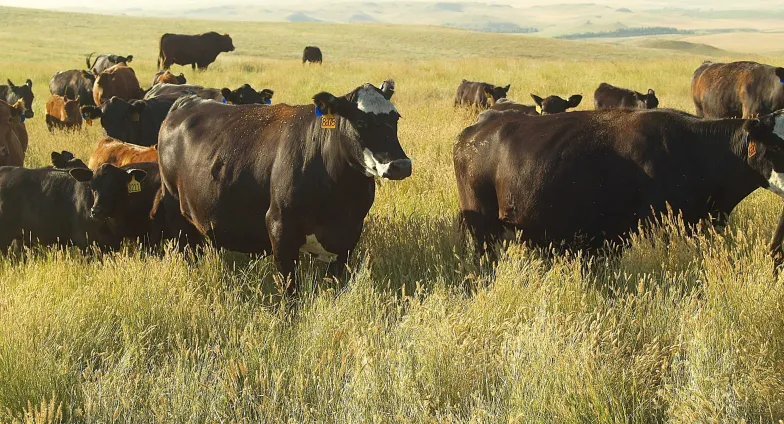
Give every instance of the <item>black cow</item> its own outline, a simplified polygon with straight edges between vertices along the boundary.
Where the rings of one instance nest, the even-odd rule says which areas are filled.
[[[502,98],[497,101],[494,105],[490,107],[490,110],[495,111],[508,111],[510,110],[529,115],[537,116],[540,115],[537,110],[536,106],[525,105],[520,103],[515,102],[506,98]]]
[[[186,95],[195,94],[202,98],[232,104],[270,104],[274,91],[268,89],[264,89],[260,91],[255,91],[249,84],[245,84],[234,90],[226,88],[221,89],[209,88],[195,85],[159,84],[150,89],[145,95],[145,99],[163,96],[173,96],[180,97]]]
[[[616,87],[607,83],[601,83],[594,94],[594,104],[596,109],[624,108],[651,109],[657,108],[659,104],[658,100],[653,89],[649,89],[646,94],[627,89]]]
[[[323,60],[322,52],[319,47],[311,46],[306,46],[303,52],[302,61],[303,65],[308,62],[322,64]]]
[[[158,69],[167,70],[174,64],[185,65],[191,64],[193,71],[198,65],[198,69],[207,69],[210,64],[214,62],[219,54],[223,52],[230,52],[235,50],[232,39],[227,33],[222,35],[215,32],[208,32],[200,35],[164,34],[160,40],[159,46]]]
[[[454,102],[454,106],[465,105],[480,109],[485,109],[496,103],[500,99],[505,98],[510,88],[510,84],[504,87],[497,86],[487,83],[470,81],[463,79],[457,90]]]
[[[12,106],[21,100],[24,108],[24,118],[31,118],[35,115],[32,108],[34,97],[32,90],[32,81],[28,78],[25,84],[17,87],[9,78],[7,81],[8,85],[0,85],[0,99],[5,101]]]
[[[531,117],[520,114],[488,111],[482,114],[476,123],[462,131],[453,150],[462,219],[475,238],[477,250],[481,253],[507,230],[521,231],[522,239],[538,246],[564,242],[567,247],[601,247],[605,241],[619,241],[644,222],[666,212],[668,207],[680,214],[687,225],[712,216],[720,226],[736,205],[760,186],[784,197],[784,112],[752,120],[703,120],[679,111],[614,109],[603,111],[577,112],[555,116]]]
[[[555,95],[550,96],[544,99],[532,93],[531,96],[534,101],[541,109],[541,115],[564,113],[568,109],[577,107],[581,103],[582,97],[581,95],[573,95],[567,100]]]
[[[411,175],[411,162],[400,145],[397,135],[398,112],[382,91],[370,84],[366,84],[341,97],[324,92],[314,95],[315,111],[312,105],[292,106],[281,104],[270,106],[251,105],[229,106],[191,96],[179,98],[161,129],[158,148],[163,185],[163,205],[168,215],[183,216],[216,245],[231,250],[250,253],[273,253],[283,276],[292,276],[300,249],[331,261],[330,272],[334,274],[342,269],[361,234],[365,217],[373,203],[375,192],[374,177],[401,180]]]
[[[88,168],[87,164],[86,164],[80,159],[75,157],[73,153],[68,151],[64,151],[60,152],[51,152],[51,159],[52,167],[54,168],[68,170],[66,169],[79,168]]]
[[[95,105],[93,98],[93,87],[96,77],[95,75],[86,71],[76,70],[70,70],[56,73],[50,80],[49,86],[51,94],[71,98],[77,98],[80,106],[91,105]]]
[[[86,106],[81,108],[84,117],[89,121],[96,119],[101,119],[101,124],[108,136],[118,140],[143,146],[151,146],[157,144],[158,136],[161,126],[177,96],[160,96],[149,99],[126,101],[118,97],[113,97],[100,107]]]
[[[91,53],[86,59],[87,68],[91,70],[96,75],[97,75],[117,64],[122,64],[126,66],[133,60],[133,55],[129,55],[126,57],[114,54],[104,54],[97,56],[92,65],[90,64],[91,58],[94,53]]]

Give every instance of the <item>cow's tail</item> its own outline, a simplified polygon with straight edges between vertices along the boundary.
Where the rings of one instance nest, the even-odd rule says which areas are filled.
[[[157,61],[157,67],[160,71],[161,67],[161,62],[163,61],[165,65],[165,60],[163,50],[163,42],[165,35],[165,33],[161,38],[159,42],[159,53]]]
[[[86,58],[86,63],[88,72],[89,71],[92,69],[95,64],[91,65],[91,59],[92,55],[96,52],[91,52]],[[97,58],[96,61],[97,63]]]

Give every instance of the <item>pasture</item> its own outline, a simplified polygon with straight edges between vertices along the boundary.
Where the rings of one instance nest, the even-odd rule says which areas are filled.
[[[320,90],[342,96],[362,83],[394,78],[398,84],[394,102],[401,114],[399,137],[414,166],[413,176],[401,182],[381,182],[358,249],[350,261],[353,276],[346,285],[324,280],[325,266],[302,255],[303,298],[294,317],[279,300],[280,283],[272,260],[213,250],[196,259],[169,248],[161,258],[128,245],[119,253],[86,256],[75,250],[31,249],[22,261],[0,260],[0,421],[43,422],[629,422],[775,422],[784,418],[784,281],[775,275],[765,249],[783,204],[776,196],[761,190],[739,205],[725,229],[702,228],[689,238],[675,216],[647,237],[634,237],[627,248],[609,256],[557,255],[514,245],[495,267],[474,264],[454,225],[458,205],[451,155],[454,138],[475,116],[452,106],[455,89],[462,78],[512,85],[508,97],[531,105],[529,93],[586,96],[578,109],[592,109],[592,92],[602,80],[641,91],[654,87],[662,106],[694,112],[689,92],[691,73],[706,57],[656,50],[422,27],[371,25],[277,24],[161,20],[52,13],[3,8],[0,20],[0,78],[34,82],[36,117],[26,122],[30,138],[26,167],[47,166],[50,151],[71,150],[86,161],[102,130],[98,124],[77,133],[48,133],[43,119],[49,79],[57,70],[84,69],[84,55],[92,51],[134,55],[132,66],[146,89],[154,73],[158,39],[163,32],[199,33],[210,29],[231,34],[237,51],[221,55],[206,73],[173,66],[196,85],[235,88],[244,83],[275,90],[274,103],[306,104]],[[324,66],[301,66],[299,59],[304,45],[319,45],[324,53]]]

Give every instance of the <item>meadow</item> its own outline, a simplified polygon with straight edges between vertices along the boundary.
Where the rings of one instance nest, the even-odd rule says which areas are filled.
[[[163,20],[56,13],[0,8],[0,78],[34,82],[36,118],[26,121],[30,139],[26,167],[46,166],[51,151],[69,150],[86,159],[102,133],[98,125],[76,133],[48,134],[43,119],[49,79],[58,70],[84,68],[84,55],[92,51],[134,54],[132,65],[144,87],[150,86],[162,32],[230,32],[238,50],[221,56],[206,73],[182,69],[190,82],[213,87],[251,85],[275,90],[274,103],[306,104],[320,90],[342,95],[365,82],[397,81],[396,105],[402,115],[398,137],[414,164],[413,177],[399,182],[381,182],[358,249],[350,260],[351,279],[343,284],[324,279],[326,267],[303,255],[299,274],[304,294],[295,316],[278,297],[280,283],[271,260],[211,249],[197,259],[168,247],[162,256],[149,254],[128,243],[120,253],[86,256],[74,249],[31,249],[22,260],[0,259],[0,422],[481,422],[540,423],[777,422],[784,419],[784,281],[775,275],[766,247],[781,210],[781,199],[760,190],[739,205],[725,229],[702,228],[690,237],[675,216],[647,236],[634,236],[626,247],[606,256],[559,255],[512,244],[497,264],[476,264],[454,225],[458,205],[450,150],[457,134],[474,120],[474,114],[451,106],[456,86],[464,78],[511,85],[510,98],[530,104],[529,93],[586,96],[580,109],[592,109],[592,92],[601,81],[658,93],[661,106],[693,111],[688,85],[693,71],[706,57],[659,50],[469,32],[431,27],[368,25],[274,24]],[[299,61],[303,45],[320,45],[326,58],[323,66],[302,66]]]

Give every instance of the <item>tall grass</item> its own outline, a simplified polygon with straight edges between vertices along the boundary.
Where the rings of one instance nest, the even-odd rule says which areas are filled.
[[[475,116],[452,107],[453,92],[462,77],[512,85],[510,97],[527,103],[529,94],[585,94],[583,109],[590,108],[592,90],[602,81],[641,90],[655,88],[663,106],[690,110],[689,77],[702,58],[679,55],[667,58],[658,52],[426,28],[325,25],[295,26],[236,23],[238,53],[221,56],[210,71],[197,74],[184,70],[190,82],[219,87],[247,83],[276,90],[274,102],[305,103],[319,90],[342,95],[362,83],[393,77],[399,82],[395,102],[402,115],[399,137],[414,162],[414,176],[402,182],[382,182],[356,253],[350,261],[351,279],[343,285],[324,279],[325,266],[302,256],[303,299],[293,317],[278,299],[280,283],[271,260],[213,250],[196,259],[170,249],[161,257],[148,255],[131,245],[114,254],[86,256],[75,250],[32,249],[20,260],[0,259],[0,421],[35,422],[586,422],[773,422],[784,419],[784,288],[764,251],[781,205],[770,193],[756,193],[738,207],[726,229],[703,228],[690,237],[675,218],[645,236],[634,236],[626,248],[606,256],[554,255],[512,244],[495,267],[475,265],[453,225],[457,204],[451,157],[453,139]],[[42,122],[48,80],[55,70],[81,67],[80,53],[98,49],[137,56],[132,64],[144,85],[154,72],[155,37],[169,26],[195,33],[219,24],[67,15],[62,46],[34,28],[54,24],[62,15],[4,9],[2,76],[34,79],[37,118],[27,121],[31,139],[26,166],[46,166],[51,150],[71,150],[85,159],[100,136],[100,127],[50,135]],[[311,33],[327,54],[324,66],[301,66],[296,59],[307,35]]]

